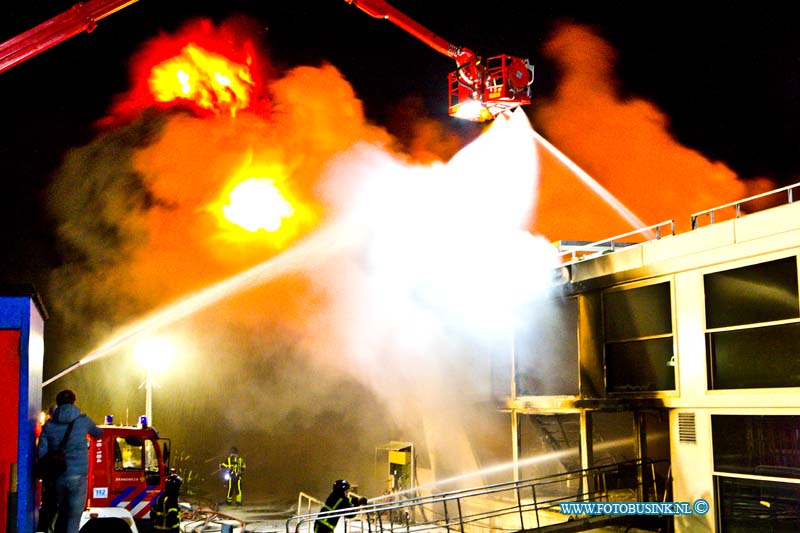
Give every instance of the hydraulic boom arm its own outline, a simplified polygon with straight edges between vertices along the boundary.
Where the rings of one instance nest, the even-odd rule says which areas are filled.
[[[138,0],[90,0],[84,3],[78,3],[69,10],[5,42],[0,45],[0,73],[22,62],[83,31],[91,32],[96,28],[96,22],[136,2]]]
[[[456,72],[450,74],[450,101],[449,110],[451,115],[476,121],[488,120],[505,111],[530,103],[530,86],[532,82],[533,68],[526,60],[505,55],[490,58],[485,62],[470,49],[451,44],[393,7],[383,0],[345,0],[373,17],[388,20],[437,51],[454,59],[457,66]]]
[[[527,60],[506,55],[491,57],[485,61],[467,48],[452,45],[382,0],[345,0],[373,17],[388,20],[439,52],[454,59],[457,67],[449,76],[449,115],[476,121],[489,120],[506,111],[530,103],[530,88],[533,77],[533,68]],[[76,4],[69,10],[7,41],[0,44],[0,73],[83,31],[92,32],[98,21],[132,4],[138,0],[88,0]]]
[[[346,2],[355,6],[373,17],[388,20],[417,38],[437,51],[454,59],[459,68],[474,64],[477,59],[475,53],[471,50],[451,44],[382,0],[345,0]]]

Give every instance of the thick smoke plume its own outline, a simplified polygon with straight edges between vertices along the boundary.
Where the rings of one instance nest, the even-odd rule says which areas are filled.
[[[333,65],[301,66],[268,80],[270,100],[254,109],[217,113],[181,101],[171,105],[149,101],[141,89],[147,66],[165,60],[162,45],[171,52],[180,49],[174,36],[165,36],[147,45],[134,64],[134,88],[118,100],[97,141],[72,151],[50,190],[52,211],[61,222],[59,231],[70,261],[53,276],[53,290],[64,297],[53,304],[69,331],[82,331],[59,347],[63,368],[142,315],[277,256],[335,221],[364,240],[342,255],[315,245],[307,267],[240,291],[177,322],[166,320],[151,332],[176,341],[181,359],[159,377],[153,407],[155,425],[191,458],[192,466],[211,481],[222,454],[234,444],[247,456],[250,493],[291,497],[302,489],[323,496],[333,479],[348,477],[369,494],[386,489],[387,465],[374,464],[375,449],[391,439],[415,443],[420,469],[441,477],[476,469],[480,462],[463,427],[481,427],[508,447],[505,431],[494,428],[495,413],[489,402],[487,350],[495,348],[491,327],[484,336],[467,333],[481,318],[473,298],[493,296],[495,301],[479,303],[495,317],[509,305],[517,305],[537,287],[506,287],[511,275],[530,277],[525,265],[546,269],[553,258],[549,245],[520,230],[534,197],[538,164],[525,117],[504,121],[447,165],[423,151],[427,163],[412,163],[411,156],[391,149],[396,141],[383,129],[368,123],[354,90]],[[133,421],[142,411],[141,371],[133,365],[130,345],[64,378],[57,387],[74,386],[95,418],[113,412],[119,421]],[[237,229],[218,215],[230,183],[250,176],[269,177],[292,199],[296,214],[278,233]],[[490,139],[500,138],[505,146],[525,140],[503,166],[492,166],[485,155],[496,149]],[[205,43],[213,43],[208,24],[193,24],[179,36],[186,39],[199,30]],[[487,181],[488,170],[499,171],[510,185],[521,179],[523,190],[503,191],[502,180]],[[516,209],[502,203],[504,191],[522,202]],[[439,277],[424,276],[429,268]],[[398,260],[409,261],[406,272]]]
[[[499,120],[471,144],[454,146],[453,137],[429,121],[406,127],[413,136],[400,140],[367,121],[357,93],[334,65],[300,66],[283,73],[273,72],[252,44],[202,21],[146,44],[134,60],[132,90],[118,98],[97,140],[70,153],[51,186],[50,202],[67,262],[52,277],[50,306],[59,317],[59,345],[48,347],[46,376],[83,356],[125,325],[152,311],[277,256],[331,224],[341,224],[341,239],[355,239],[356,247],[312,246],[311,266],[232,293],[230,297],[153,332],[176,341],[181,357],[159,377],[154,396],[154,423],[183,453],[185,464],[206,481],[204,490],[213,498],[222,494],[217,466],[229,446],[237,446],[248,462],[247,492],[253,497],[294,497],[301,490],[324,497],[333,479],[348,478],[370,496],[386,489],[387,465],[375,463],[375,449],[390,440],[414,442],[421,471],[440,477],[463,473],[511,456],[507,421],[490,402],[496,387],[491,360],[506,357],[511,332],[534,317],[514,311],[534,309],[556,259],[547,239],[598,239],[632,229],[545,152],[537,149],[524,112]],[[666,132],[666,118],[649,103],[618,100],[612,79],[613,50],[584,27],[564,27],[548,44],[547,52],[563,61],[565,75],[554,98],[539,103],[533,115],[546,135],[644,220],[656,222],[687,209],[704,208],[741,196],[743,186],[729,170],[676,143]],[[155,102],[146,90],[149,70],[198,34],[204,46],[250,65],[255,91],[249,108],[219,114],[188,102]],[[128,346],[67,376],[44,392],[47,398],[65,386],[77,389],[81,405],[96,419],[110,412],[131,423],[144,411],[143,372],[134,365]],[[254,175],[271,178],[291,198],[297,214],[277,233],[237,229],[218,216],[231,183]]]
[[[562,75],[553,97],[539,99],[534,109],[534,121],[549,140],[647,224],[654,224],[673,219],[679,232],[690,228],[690,214],[747,197],[747,184],[722,162],[709,160],[700,153],[677,142],[669,131],[669,118],[650,102],[636,97],[622,97],[615,76],[616,51],[588,27],[570,24],[557,27],[543,52],[560,67]],[[633,229],[549,154],[544,154],[538,213],[535,229],[552,239],[597,240],[628,232]]]

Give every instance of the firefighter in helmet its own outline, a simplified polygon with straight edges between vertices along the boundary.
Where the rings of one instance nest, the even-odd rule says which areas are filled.
[[[221,463],[220,467],[227,482],[226,500],[226,504],[231,504],[235,503],[238,507],[242,505],[242,479],[245,468],[245,463],[243,458],[239,455],[237,447],[231,447],[225,462]]]
[[[350,495],[350,491],[351,485],[347,480],[341,479],[334,482],[332,491],[327,498],[324,504],[320,510],[320,516],[314,521],[314,533],[333,533],[341,516],[348,518],[355,516],[356,511],[343,515],[338,513],[334,516],[326,516],[326,513],[331,513],[367,504],[366,498],[359,498]]]
[[[182,480],[178,475],[173,473],[166,478],[165,485],[165,492],[161,494],[151,508],[150,517],[153,522],[153,527],[154,531],[170,531],[175,533],[179,533],[180,521],[180,513],[178,501]]]

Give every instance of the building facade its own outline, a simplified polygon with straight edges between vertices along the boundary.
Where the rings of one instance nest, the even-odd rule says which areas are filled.
[[[742,215],[753,198],[693,215],[691,232],[661,236],[661,227],[648,228],[639,243],[607,241],[574,249],[565,259],[551,307],[527,338],[516,338],[512,358],[513,382],[503,408],[511,412],[515,457],[521,458],[544,441],[551,449],[564,451],[561,463],[566,470],[632,459],[651,458],[658,463],[656,494],[668,501],[693,502],[703,499],[709,503],[709,512],[674,517],[674,531],[800,531],[800,299],[798,266],[800,251],[800,203],[792,203],[792,193],[800,193],[800,184],[768,193],[773,207]],[[574,252],[579,249],[585,254],[581,259]]]

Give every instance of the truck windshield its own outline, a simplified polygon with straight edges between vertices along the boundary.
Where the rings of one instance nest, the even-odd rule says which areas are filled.
[[[117,437],[114,444],[115,460],[115,470],[124,471],[141,470],[143,457],[142,451],[143,447],[143,442],[139,439],[127,439],[123,437]]]
[[[151,440],[147,440],[117,437],[114,444],[115,450],[115,470],[120,471],[139,471],[143,470],[149,473],[159,473],[159,462],[155,443]]]

